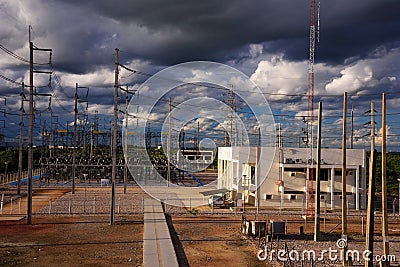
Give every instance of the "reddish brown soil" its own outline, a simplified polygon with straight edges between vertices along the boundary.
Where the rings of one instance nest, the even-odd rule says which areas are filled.
[[[229,219],[233,218],[214,218],[220,220],[229,220],[225,222],[213,222],[213,218],[205,217],[199,216],[195,218],[179,216],[172,217],[176,233],[185,252],[187,263],[191,266],[269,266],[266,263],[259,261],[256,254],[257,251],[253,245],[239,233],[240,225],[240,221],[235,222]]]
[[[0,222],[0,234],[2,241],[0,245],[0,266],[130,266],[142,266],[142,237],[143,229],[142,216],[133,216],[120,218],[116,225],[110,226],[105,217],[59,217],[55,216],[41,217],[35,216],[33,225],[26,225],[24,221],[17,222]]]

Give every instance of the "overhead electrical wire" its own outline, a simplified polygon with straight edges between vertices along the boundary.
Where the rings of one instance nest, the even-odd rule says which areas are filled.
[[[11,56],[17,59],[26,63],[30,64],[30,61],[16,54],[1,44],[0,45],[0,49],[2,50]],[[50,62],[46,63],[37,63],[35,62],[32,64],[37,65],[46,65],[50,64]]]
[[[2,79],[12,83],[18,85],[22,86],[22,83],[18,82],[7,77],[1,74],[0,73],[0,78],[2,78]]]

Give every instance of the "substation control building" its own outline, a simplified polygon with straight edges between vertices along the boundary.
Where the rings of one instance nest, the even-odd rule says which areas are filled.
[[[256,163],[257,147],[219,147],[218,152],[218,188],[229,190],[228,196],[235,201],[238,207],[243,206],[243,201],[246,206],[254,206],[274,208],[297,209],[306,209],[309,197],[310,187],[315,190],[315,172],[316,164],[315,160],[310,160],[310,148],[276,148],[274,158],[269,172],[263,177],[259,177],[261,172],[256,169],[268,165],[260,161],[258,167]],[[341,209],[342,189],[342,149],[322,149],[320,163],[320,199],[321,209]],[[346,166],[346,185],[348,208],[357,210],[366,209],[366,153],[364,149],[347,149]],[[311,155],[316,155],[316,148]],[[314,181],[309,184],[310,179]]]

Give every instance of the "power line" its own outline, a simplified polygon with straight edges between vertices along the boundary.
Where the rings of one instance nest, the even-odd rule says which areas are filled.
[[[19,60],[29,64],[30,63],[29,60],[26,59],[16,54],[1,44],[0,45],[0,49],[7,53],[9,55]],[[47,65],[51,63],[49,62],[47,63],[32,63],[35,65]]]
[[[1,74],[0,73],[0,78],[1,78],[7,81],[15,84],[18,85],[22,86],[22,83],[18,82],[7,77]]]

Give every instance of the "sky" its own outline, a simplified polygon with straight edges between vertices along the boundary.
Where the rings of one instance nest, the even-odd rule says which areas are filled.
[[[29,35],[36,48],[52,48],[51,66],[47,64],[49,60],[49,53],[36,51],[34,57],[36,70],[54,71],[51,80],[44,74],[35,74],[35,85],[39,93],[52,93],[51,104],[48,96],[35,97],[35,107],[38,112],[35,131],[38,135],[42,127],[48,128],[50,109],[58,118],[61,129],[73,121],[73,99],[76,82],[80,86],[89,88],[89,96],[85,97],[86,89],[79,89],[79,98],[87,102],[87,113],[91,121],[97,110],[106,126],[112,115],[115,47],[119,49],[119,62],[137,73],[120,68],[120,86],[127,86],[132,90],[137,89],[151,76],[164,69],[181,63],[193,61],[210,61],[225,64],[242,72],[259,87],[271,108],[276,123],[281,123],[283,146],[305,146],[302,142],[304,124],[302,116],[308,115],[308,90],[310,15],[310,1],[281,0],[217,1],[149,0],[144,1],[114,0],[63,1],[59,0],[18,0],[14,1],[0,0],[0,89],[0,111],[4,111],[0,123],[2,133],[8,138],[16,138],[18,134],[20,99],[19,95],[22,81],[29,85],[29,64],[21,59],[29,59]],[[315,51],[315,110],[319,101],[323,103],[323,147],[341,147],[343,100],[344,91],[348,93],[348,117],[353,109],[354,147],[369,149],[368,129],[370,102],[375,101],[377,142],[380,140],[381,126],[382,93],[386,92],[387,104],[387,130],[389,151],[400,151],[400,63],[400,2],[396,0],[320,0],[320,23]],[[86,102],[78,105],[81,113],[86,107]],[[121,94],[120,105],[124,104],[125,99]],[[10,51],[20,59],[10,55],[5,51]],[[348,118],[348,137],[351,126]],[[15,82],[6,81],[5,77]]]

